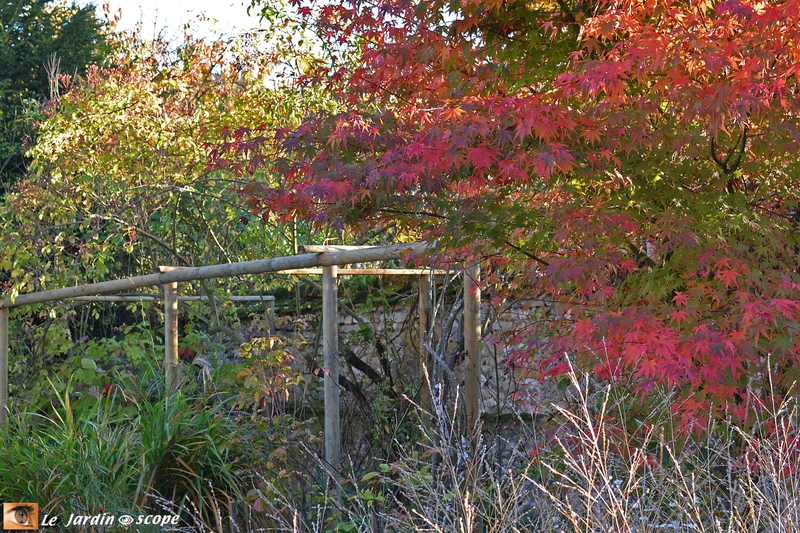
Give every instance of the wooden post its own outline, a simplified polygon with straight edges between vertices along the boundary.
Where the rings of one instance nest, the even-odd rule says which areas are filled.
[[[274,297],[270,300],[265,300],[267,319],[270,329],[270,336],[274,336],[276,331],[275,324],[275,301]]]
[[[328,466],[331,470],[331,476],[334,490],[338,499],[339,493],[340,441],[339,398],[338,325],[337,286],[337,266],[325,266],[323,270],[322,284],[323,288],[323,348],[325,372],[324,377],[324,417],[325,459]]]
[[[481,383],[480,378],[481,369],[480,342],[481,337],[480,308],[481,294],[479,286],[480,274],[480,266],[478,262],[464,268],[464,328],[466,355],[465,380],[465,389],[464,393],[467,422],[467,434],[471,441],[477,434],[480,417]]]
[[[8,363],[9,341],[9,309],[1,307],[0,312],[0,427],[5,427],[7,422],[8,408]]]
[[[431,281],[431,274],[423,274],[419,276],[419,298],[418,302],[419,308],[419,336],[420,344],[419,348],[420,366],[420,376],[422,380],[420,388],[420,405],[424,411],[423,416],[423,421],[430,422],[430,418],[433,414],[433,406],[430,387],[430,378],[427,368],[428,354],[426,349],[423,345],[423,340],[428,340],[428,334],[430,325]]]
[[[179,389],[181,382],[178,352],[178,282],[172,282],[163,284],[164,296],[164,330],[165,352],[164,365],[166,389],[168,395],[174,393]],[[163,272],[171,272],[178,269],[174,267],[162,266],[158,268]]]

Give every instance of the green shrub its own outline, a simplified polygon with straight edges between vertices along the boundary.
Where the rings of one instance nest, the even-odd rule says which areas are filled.
[[[96,401],[93,408],[75,412],[72,401],[74,394],[71,381],[66,383],[52,382],[53,396],[58,400],[44,413],[13,410],[7,428],[0,430],[0,493],[5,501],[36,501],[49,515],[94,514],[100,509],[113,514],[170,511],[199,524],[219,524],[229,501],[244,498],[239,492],[242,486],[236,429],[228,420],[221,404],[210,408],[201,400],[180,393],[154,401],[116,390]]]

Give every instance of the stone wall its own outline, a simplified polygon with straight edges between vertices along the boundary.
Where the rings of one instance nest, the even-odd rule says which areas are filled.
[[[380,340],[390,362],[394,381],[402,381],[405,385],[418,384],[422,381],[419,362],[420,346],[416,294],[391,307],[367,310],[359,309],[355,312],[362,321],[340,310],[339,317],[340,352],[348,348],[378,372],[383,371],[376,347],[376,340]],[[518,410],[529,412],[532,407],[532,399],[543,392],[538,381],[528,376],[518,368],[509,368],[506,362],[509,355],[500,347],[483,345],[481,358],[482,410],[486,416],[507,414]],[[537,302],[518,302],[510,306],[498,316],[488,302],[482,302],[482,324],[487,324],[487,317],[492,316],[491,326],[485,334],[512,331],[542,305]],[[463,315],[459,313],[453,327],[453,334],[445,352],[447,356],[455,355],[456,361],[462,360],[455,368],[455,375],[463,387],[463,354],[459,353]],[[357,380],[365,386],[372,385],[361,371],[351,369],[341,355],[340,360],[340,374]],[[309,316],[301,333],[307,340],[311,351],[317,334],[315,326],[318,317]],[[435,326],[438,334],[450,311],[448,307],[437,319]],[[283,332],[288,333],[293,325],[286,325]],[[321,353],[316,356],[318,361],[322,361]],[[316,380],[314,376],[307,376],[312,381]]]

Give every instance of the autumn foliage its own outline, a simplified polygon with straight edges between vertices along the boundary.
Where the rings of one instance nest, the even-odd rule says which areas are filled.
[[[731,414],[743,421],[762,399],[792,392],[799,362],[798,190],[800,1],[678,2],[667,0],[572,2],[374,0],[335,2],[295,0],[286,16],[312,30],[331,61],[311,67],[299,83],[326,86],[340,101],[342,112],[312,114],[299,128],[275,132],[282,156],[270,166],[272,181],[255,181],[244,189],[254,210],[287,219],[297,216],[337,226],[367,227],[390,217],[421,237],[438,240],[442,252],[483,257],[490,272],[485,281],[497,305],[509,298],[536,298],[549,303],[546,310],[515,331],[488,338],[508,349],[510,362],[541,361],[544,373],[559,374],[566,353],[593,368],[599,377],[622,383],[644,395],[654,389],[675,391],[674,407],[690,427],[700,428],[710,414]],[[216,164],[252,159],[253,147],[243,129],[240,142],[227,143]]]
[[[297,123],[297,109],[307,109],[319,103],[308,94],[302,102],[293,88],[269,86],[267,80],[277,61],[274,53],[264,53],[263,37],[250,33],[226,40],[206,41],[186,35],[183,42],[146,41],[138,33],[115,35],[115,46],[123,50],[106,69],[92,65],[84,76],[59,76],[60,96],[46,102],[32,114],[37,126],[36,143],[28,150],[29,170],[5,196],[0,208],[1,248],[5,254],[0,264],[0,284],[9,295],[97,280],[148,273],[161,264],[190,265],[219,263],[285,254],[278,233],[239,207],[237,178],[224,171],[209,172],[207,167],[209,147],[225,142],[242,123],[277,128]]]

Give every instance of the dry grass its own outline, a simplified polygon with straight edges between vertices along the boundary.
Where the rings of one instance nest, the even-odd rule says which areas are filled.
[[[630,399],[610,386],[602,387],[574,371],[569,374],[568,400],[557,406],[558,426],[526,427],[528,440],[499,448],[497,438],[469,444],[456,418],[447,416],[441,405],[433,425],[421,425],[422,442],[402,459],[378,466],[373,473],[353,473],[341,484],[341,502],[324,494],[324,476],[317,480],[317,493],[311,490],[302,504],[287,497],[273,498],[244,531],[297,531],[486,533],[546,532],[621,533],[789,533],[800,532],[800,447],[797,402],[794,396],[778,405],[759,406],[756,422],[745,431],[724,420],[710,423],[711,430],[701,439],[671,433],[670,397],[644,419],[626,420]],[[269,486],[270,494],[288,494],[284,487]],[[541,445],[534,457],[529,451],[531,439]],[[632,438],[630,428],[638,428]],[[261,489],[268,487],[262,478]]]
[[[612,531],[638,533],[684,531],[718,533],[764,532],[777,533],[800,531],[800,473],[798,469],[798,417],[796,398],[774,406],[760,406],[758,421],[747,432],[727,422],[711,422],[709,431],[700,439],[688,439],[667,433],[670,424],[667,401],[662,413],[655,412],[634,441],[618,432],[619,405],[611,401],[612,387],[593,392],[589,378],[580,378],[574,371],[569,375],[575,403],[572,408],[557,407],[569,431],[556,439],[556,445],[549,455],[541,458],[539,464],[549,476],[533,481],[540,492],[547,495],[564,518],[563,530],[579,532]]]

